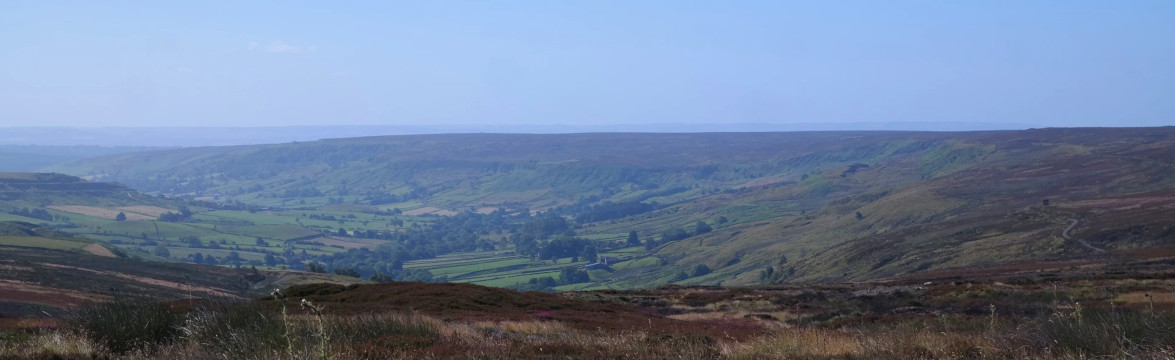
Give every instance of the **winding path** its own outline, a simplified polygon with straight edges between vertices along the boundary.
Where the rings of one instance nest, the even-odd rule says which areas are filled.
[[[1083,246],[1091,250],[1098,252],[1106,252],[1106,250],[1093,246],[1087,242],[1083,240],[1078,239],[1074,239],[1070,237],[1069,232],[1079,223],[1079,219],[1071,218],[1069,220],[1071,221],[1070,225],[1064,229],[1062,235],[1064,239],[1076,241]]]

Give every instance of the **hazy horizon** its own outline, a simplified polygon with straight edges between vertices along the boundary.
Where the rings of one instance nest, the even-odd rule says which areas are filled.
[[[913,123],[767,124],[746,123],[742,124],[662,124],[581,125],[558,124],[516,125],[481,125],[477,124],[445,125],[310,125],[235,127],[213,126],[191,127],[129,126],[117,127],[0,127],[0,145],[73,146],[105,146],[112,147],[135,146],[176,147],[247,145],[311,141],[324,139],[375,136],[472,133],[517,133],[540,134],[593,133],[686,133],[717,132],[787,132],[810,131],[977,131],[1029,129],[1036,126],[1021,124],[947,123]]]
[[[968,124],[993,124],[1004,127],[1162,126],[1175,118],[1175,22],[1168,21],[1175,3],[1158,1],[1116,3],[1092,2],[883,3],[858,1],[827,3],[748,1],[733,3],[658,1],[635,3],[458,2],[321,4],[289,1],[279,5],[214,1],[188,4],[133,1],[116,3],[72,2],[16,2],[0,14],[0,127],[275,126],[540,126],[620,127],[662,124],[705,125],[765,124],[769,125],[922,123],[958,127]]]

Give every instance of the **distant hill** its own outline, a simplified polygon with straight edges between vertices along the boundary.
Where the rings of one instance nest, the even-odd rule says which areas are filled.
[[[71,237],[71,235],[47,229],[31,223],[16,221],[0,221],[0,236],[16,236],[39,237]]]
[[[36,207],[54,204],[87,205],[162,205],[164,201],[155,197],[144,195],[115,183],[87,181],[77,177],[56,173],[34,173],[0,172],[0,199],[5,201],[0,210],[31,206]]]
[[[36,171],[49,166],[71,161],[92,157],[119,153],[166,149],[162,147],[138,147],[116,146],[82,146],[78,145],[68,146],[17,145],[0,145],[0,171],[19,172],[29,172]]]
[[[337,139],[291,144],[198,148],[107,156],[50,168],[55,171],[106,181],[116,181],[146,192],[204,195],[216,194],[242,201],[275,204],[284,198],[323,201],[327,197],[343,197],[347,203],[422,201],[437,208],[456,210],[462,207],[522,205],[536,210],[571,204],[586,198],[621,199],[651,195],[684,186],[694,193],[735,189],[749,185],[796,181],[804,174],[825,167],[883,160],[891,155],[911,156],[952,146],[956,142],[990,133],[840,132],[804,133],[593,134],[526,135],[522,134],[446,134]]]
[[[54,167],[54,171],[121,183],[143,191],[287,209],[332,205],[379,211],[398,209],[415,215],[503,209],[511,212],[544,211],[575,220],[575,235],[607,241],[622,240],[630,230],[656,242],[650,251],[631,255],[609,273],[593,272],[603,286],[632,287],[667,283],[715,284],[872,279],[950,269],[1072,258],[1108,260],[1151,256],[1136,250],[1170,248],[1175,195],[1175,127],[1158,128],[1051,129],[971,132],[836,132],[663,134],[625,133],[532,135],[514,134],[463,134],[366,137],[271,145],[195,148],[113,155]],[[640,203],[650,206],[615,206]]]
[[[550,124],[537,125],[515,124],[358,125],[238,127],[0,127],[0,155],[4,154],[6,145],[54,147],[126,147],[145,146],[168,147],[219,146],[265,144],[312,141],[324,139],[368,136],[471,133],[502,133],[557,134],[605,132],[612,133],[673,133],[815,131],[870,130],[964,131],[1026,129],[1034,126],[1028,124],[1006,123],[924,122],[863,122],[859,123],[809,123],[787,124],[759,123],[704,123],[698,124],[676,123],[646,124]]]

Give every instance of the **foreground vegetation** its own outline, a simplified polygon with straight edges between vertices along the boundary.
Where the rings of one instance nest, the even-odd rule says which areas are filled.
[[[578,292],[561,295],[516,292],[468,285],[404,283],[347,286],[319,285],[296,286],[257,301],[195,301],[159,302],[120,300],[78,309],[57,320],[24,319],[23,326],[0,333],[0,358],[90,358],[377,359],[515,359],[519,358],[634,359],[1072,359],[1100,358],[1168,359],[1175,355],[1175,281],[1162,279],[1071,279],[1046,282],[1030,280],[918,283],[835,284],[811,287],[721,289],[673,287],[639,291]]]

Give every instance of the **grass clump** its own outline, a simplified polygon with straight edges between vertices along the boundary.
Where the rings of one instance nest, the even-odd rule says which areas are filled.
[[[1175,314],[1163,314],[1154,316],[1135,310],[1124,310],[1112,311],[1097,309],[1099,310],[1083,310],[1082,313],[1058,314],[1035,322],[1036,326],[1028,333],[1023,335],[1037,346],[1058,352],[1110,357],[1170,350],[1175,343]]]
[[[182,328],[185,339],[198,345],[199,352],[205,355],[241,359],[254,357],[258,354],[268,354],[280,352],[288,347],[286,335],[286,325],[277,311],[262,306],[254,302],[226,303],[208,305],[194,310],[188,314]]]
[[[94,342],[115,353],[125,353],[136,349],[156,347],[172,343],[180,333],[180,327],[184,321],[184,314],[174,310],[162,303],[148,300],[128,299],[101,304],[81,309],[74,314],[71,320],[82,333]]]

